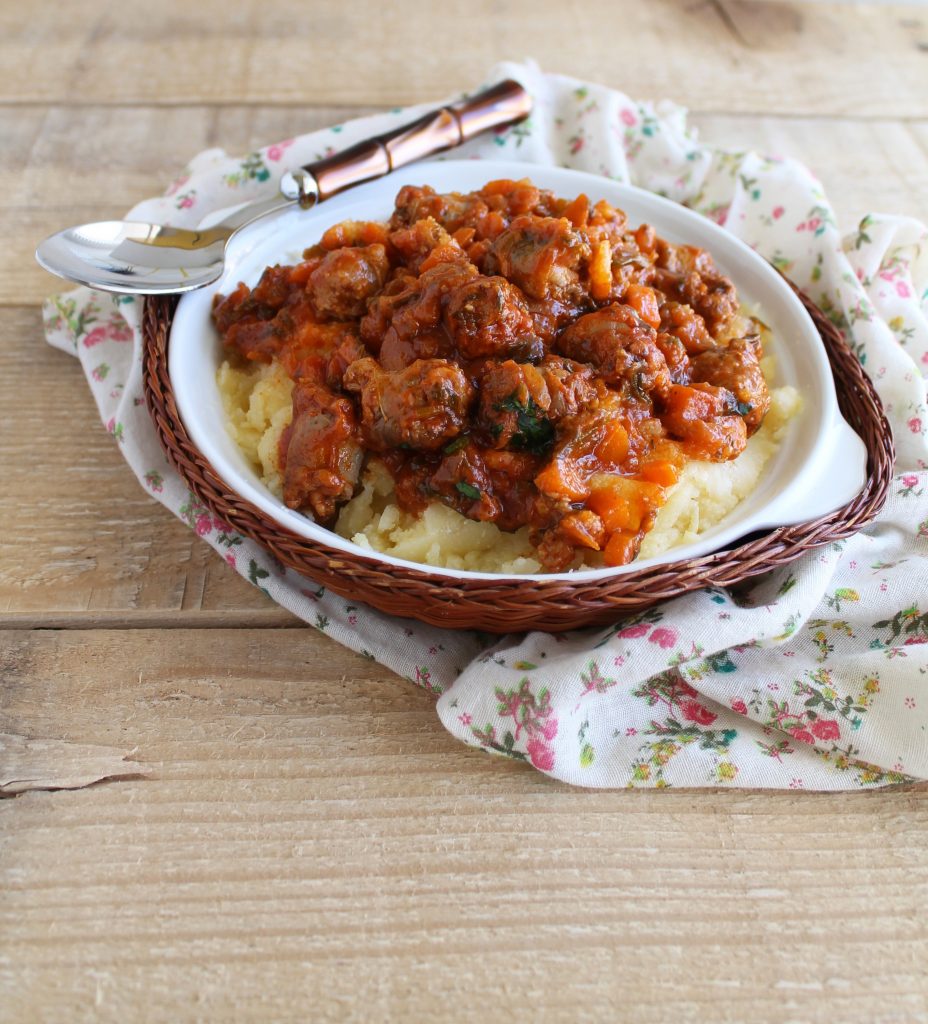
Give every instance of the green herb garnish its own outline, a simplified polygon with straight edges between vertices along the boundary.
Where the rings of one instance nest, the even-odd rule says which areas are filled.
[[[553,424],[545,418],[543,412],[530,397],[526,405],[519,402],[515,392],[496,407],[500,410],[514,412],[517,418],[517,430],[513,435],[509,443],[511,448],[538,455],[543,454],[556,438]]]
[[[480,490],[468,482],[461,481],[456,483],[455,486],[456,490],[465,497],[474,501],[480,500],[481,496]]]
[[[448,443],[442,450],[444,455],[450,455],[455,453],[466,447],[469,441],[469,436],[466,434],[462,434]]]

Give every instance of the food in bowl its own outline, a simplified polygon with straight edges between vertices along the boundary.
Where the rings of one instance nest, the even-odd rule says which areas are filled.
[[[623,564],[687,541],[721,520],[753,489],[799,401],[794,388],[769,389],[762,365],[766,328],[742,308],[733,286],[704,250],[663,240],[646,224],[631,229],[623,212],[607,202],[559,198],[527,181],[500,180],[464,195],[408,185],[400,190],[390,222],[345,222],[329,228],[297,265],[268,267],[253,290],[243,284],[214,301],[213,318],[229,356],[217,375],[231,433],[268,488],[286,503],[359,545],[415,562],[487,572],[531,573]]]

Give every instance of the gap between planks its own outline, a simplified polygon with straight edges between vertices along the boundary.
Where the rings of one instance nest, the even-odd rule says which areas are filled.
[[[209,100],[135,100],[127,101],[100,99],[82,100],[48,99],[33,99],[17,100],[0,98],[0,109],[55,109],[78,110],[103,108],[108,110],[159,109],[177,110],[192,109],[227,110],[231,109],[296,110],[311,111],[314,107],[299,100],[248,99],[219,101]],[[888,119],[885,114],[844,112],[838,113],[795,110],[771,111],[766,109],[744,110],[706,106],[690,106],[682,103],[690,116],[772,119],[790,121],[845,122],[885,124],[888,120],[900,124],[923,124],[928,118],[922,115],[894,115]],[[336,103],[317,105],[335,114],[344,113],[346,117],[358,117],[385,112],[392,108],[372,103]],[[663,97],[639,96],[638,101],[656,100]],[[434,96],[435,104],[442,102],[442,96]],[[429,97],[423,97],[420,103],[429,103]]]

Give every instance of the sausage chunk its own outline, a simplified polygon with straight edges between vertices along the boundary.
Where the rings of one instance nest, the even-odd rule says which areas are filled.
[[[596,390],[592,382],[592,370],[587,366],[576,367],[556,357],[548,357],[542,365],[520,364],[510,360],[491,366],[481,378],[477,423],[495,449],[507,448],[541,455],[555,439],[554,424],[565,417],[576,414],[582,406],[594,398]]]
[[[543,345],[534,336],[534,321],[520,294],[502,277],[480,277],[462,284],[449,294],[444,311],[444,323],[460,354],[467,359],[510,354],[521,354],[528,358],[543,356]]]
[[[308,289],[314,309],[321,316],[339,320],[348,320],[361,316],[366,312],[368,301],[382,289],[391,268],[384,245],[374,244],[368,246],[339,248],[329,252],[309,277]]]
[[[739,412],[744,417],[749,437],[757,430],[770,407],[770,395],[760,365],[756,346],[750,339],[734,339],[728,347],[707,351],[692,360],[692,379],[726,389],[734,395],[739,405]]]
[[[630,393],[643,396],[652,392],[663,394],[671,384],[667,363],[657,343],[657,336],[654,328],[644,322],[630,306],[614,304],[579,318],[558,336],[556,347],[563,355],[578,361],[592,364],[607,383],[621,386]]]
[[[490,264],[497,265],[500,274],[522,289],[528,297],[538,299],[564,297],[577,288],[581,264],[590,258],[591,246],[566,218],[541,217],[532,215],[521,215],[514,218],[509,226],[492,244]]]
[[[345,372],[343,386],[348,392],[360,392],[363,436],[368,449],[382,452],[401,447],[425,451],[437,451],[463,430],[474,392],[464,373],[458,366],[444,359],[418,359],[403,370],[384,372],[374,359],[366,358],[353,363]]]
[[[363,456],[356,416],[350,398],[337,396],[324,386],[309,380],[296,381],[293,392],[293,416],[286,452],[283,494],[285,505],[295,509],[310,508],[318,522],[327,522],[333,517],[338,506],[352,498],[359,479]]]

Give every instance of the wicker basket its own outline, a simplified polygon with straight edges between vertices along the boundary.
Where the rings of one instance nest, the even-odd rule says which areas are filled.
[[[228,488],[192,442],[178,413],[167,370],[168,340],[176,299],[147,297],[143,318],[143,369],[146,398],[160,441],[168,457],[193,492],[213,513],[258,543],[282,563],[344,597],[366,603],[387,613],[450,628],[473,628],[499,633],[536,629],[554,632],[609,623],[659,602],[709,585],[728,587],[792,561],[811,548],[850,536],[873,519],[884,504],[892,475],[894,452],[891,431],[873,386],[835,328],[809,299],[799,293],[822,338],[833,371],[841,412],[863,440],[868,452],[868,482],[852,501],[825,517],[756,535],[735,547],[706,556],[646,568],[614,576],[578,582],[480,579],[451,580],[411,568],[390,565],[361,553],[351,554],[304,538],[279,524]]]

